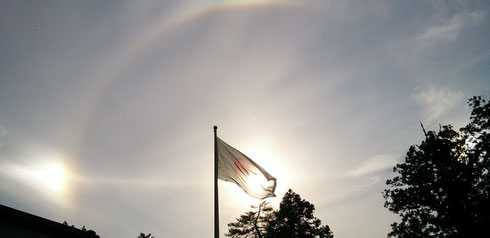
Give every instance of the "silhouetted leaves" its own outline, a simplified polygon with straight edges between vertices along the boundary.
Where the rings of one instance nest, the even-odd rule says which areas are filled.
[[[267,234],[267,229],[270,225],[270,221],[274,219],[273,209],[268,202],[264,201],[258,206],[251,206],[254,210],[258,208],[260,211],[259,217],[257,217],[259,211],[249,211],[237,218],[236,222],[232,222],[228,224],[228,232],[226,236],[234,238],[247,238],[264,237],[263,235]]]
[[[439,132],[431,131],[425,133],[425,139],[417,146],[411,146],[408,151],[404,163],[395,165],[394,169],[399,175],[385,182],[391,187],[384,191],[383,195],[386,199],[385,206],[391,211],[398,214],[402,217],[401,222],[392,224],[392,231],[388,236],[393,237],[484,237],[485,226],[490,225],[490,201],[489,196],[490,188],[489,165],[490,143],[489,133],[490,129],[490,105],[479,97],[473,97],[468,104],[473,107],[469,124],[457,132],[449,125],[440,127]]]
[[[153,238],[155,237],[151,236],[151,233],[150,233],[147,235],[143,234],[145,233],[140,233],[140,235],[136,238]]]
[[[303,199],[297,194],[290,189],[284,196],[280,204],[279,210],[275,211],[265,202],[261,203],[262,212],[257,220],[257,211],[249,211],[237,218],[237,221],[228,224],[229,232],[225,235],[235,238],[258,238],[262,237],[267,238],[312,238],[316,237],[325,238],[333,238],[333,235],[328,225],[321,226],[321,220],[313,216],[314,205]],[[257,223],[257,228],[254,227]]]
[[[334,237],[328,225],[322,226],[320,220],[312,215],[315,209],[313,204],[301,198],[299,194],[294,193],[290,188],[281,201],[279,210],[275,214],[276,218],[273,227],[274,232],[272,237],[311,238],[317,237],[326,238]]]

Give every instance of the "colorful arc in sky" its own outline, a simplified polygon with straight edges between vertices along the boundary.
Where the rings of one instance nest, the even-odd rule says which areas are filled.
[[[93,100],[88,109],[87,116],[81,127],[80,135],[81,135],[76,144],[77,146],[76,154],[80,153],[80,149],[83,145],[87,131],[94,115],[106,91],[117,79],[117,77],[121,71],[143,52],[146,47],[169,32],[185,24],[198,19],[205,15],[234,9],[247,8],[281,7],[291,9],[297,9],[306,8],[306,5],[301,3],[288,1],[260,0],[238,0],[236,1],[223,1],[215,4],[211,4],[179,14],[170,20],[166,19],[163,19],[153,27],[152,27],[123,54],[124,56],[115,65],[114,69],[109,72],[104,78],[98,87],[97,91]]]

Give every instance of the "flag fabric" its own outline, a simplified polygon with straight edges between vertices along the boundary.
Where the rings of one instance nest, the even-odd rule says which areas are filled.
[[[250,196],[260,199],[263,199],[269,197],[275,197],[276,179],[256,163],[238,150],[229,145],[219,138],[217,138],[218,160],[218,179],[235,183]]]

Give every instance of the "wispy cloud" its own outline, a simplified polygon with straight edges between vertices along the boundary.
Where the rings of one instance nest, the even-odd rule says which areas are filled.
[[[454,108],[458,104],[464,101],[463,94],[462,92],[456,91],[449,88],[439,87],[427,87],[415,94],[415,100],[424,106],[424,110],[426,121],[432,122],[438,119],[446,114]]]
[[[384,170],[391,168],[396,164],[398,160],[398,156],[397,156],[393,154],[380,154],[372,157],[365,161],[359,166],[356,168],[347,172],[347,175],[351,177],[359,177],[367,175],[371,175]]]
[[[434,24],[428,27],[423,33],[419,35],[416,39],[424,43],[428,44],[442,41],[446,41],[455,40],[459,35],[461,31],[465,26],[474,24],[480,22],[483,18],[483,14],[478,12],[462,12],[455,15],[449,20],[444,20],[443,23]]]

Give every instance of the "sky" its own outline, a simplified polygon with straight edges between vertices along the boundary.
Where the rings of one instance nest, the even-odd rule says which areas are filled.
[[[450,124],[458,128],[468,122],[470,110],[466,101],[475,94],[490,98],[490,3],[486,1],[349,1],[308,0],[302,1],[114,1],[39,1],[5,0],[0,5],[0,203],[24,211],[56,221],[94,230],[103,238],[119,237],[128,238],[151,232],[156,237],[211,237],[213,233],[213,125],[218,126],[218,136],[248,156],[277,178],[276,197],[267,199],[276,209],[285,192],[290,188],[315,206],[315,216],[330,227],[336,237],[365,238],[385,237],[398,217],[384,208],[382,194],[387,179],[394,177],[393,166],[402,161],[410,145],[419,144],[423,137],[420,121],[429,130],[437,130],[440,124]],[[248,196],[234,184],[219,181],[221,238],[227,230],[226,225],[261,201]]]

